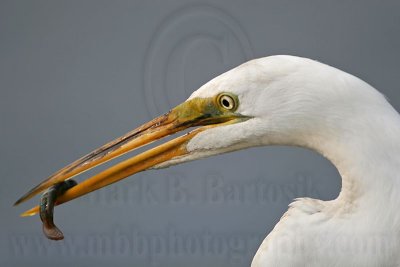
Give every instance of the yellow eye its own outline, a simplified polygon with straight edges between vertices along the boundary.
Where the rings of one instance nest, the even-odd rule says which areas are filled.
[[[221,94],[218,98],[219,105],[223,107],[223,108],[228,110],[232,110],[236,109],[237,105],[236,101],[232,96],[225,94]]]

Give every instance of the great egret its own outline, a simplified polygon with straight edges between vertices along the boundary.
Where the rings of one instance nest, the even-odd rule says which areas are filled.
[[[400,199],[400,116],[381,94],[372,87],[358,78],[332,67],[309,59],[291,56],[273,56],[249,61],[215,78],[193,93],[188,100],[161,116],[98,149],[60,170],[31,190],[15,203],[18,204],[53,186],[107,161],[153,141],[191,127],[197,127],[192,131],[122,162],[55,196],[58,205],[125,178],[135,173],[153,168],[160,168],[214,155],[255,146],[276,145],[289,145],[305,147],[319,152],[334,164],[342,177],[342,189],[337,199],[331,201],[303,198],[295,200],[271,233],[265,239],[253,260],[252,267],[267,266],[400,266],[400,214],[398,206]],[[40,209],[36,207],[22,214],[24,216],[36,214]]]

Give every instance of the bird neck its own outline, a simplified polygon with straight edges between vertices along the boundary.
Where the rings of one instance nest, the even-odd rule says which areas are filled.
[[[399,140],[400,134],[400,115],[388,104],[387,108],[358,116],[353,114],[350,119],[346,118],[336,125],[337,132],[332,132],[327,135],[322,135],[320,140],[312,144],[311,147],[319,152],[331,161],[336,167],[342,178],[342,189],[336,201],[341,207],[348,208],[352,208],[361,207],[367,205],[369,210],[374,211],[373,207],[380,209],[386,209],[390,208],[397,209],[397,204],[400,200],[400,144]]]

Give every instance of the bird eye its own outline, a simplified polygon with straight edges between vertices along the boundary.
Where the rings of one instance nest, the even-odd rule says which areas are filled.
[[[218,99],[220,106],[228,110],[232,110],[236,109],[236,103],[235,99],[231,96],[226,94],[221,94]]]

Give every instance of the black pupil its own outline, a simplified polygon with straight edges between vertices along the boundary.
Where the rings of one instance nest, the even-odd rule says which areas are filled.
[[[230,103],[227,99],[223,99],[222,102],[222,104],[226,107],[230,107]]]

